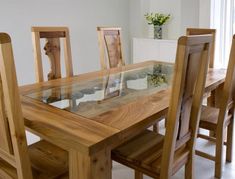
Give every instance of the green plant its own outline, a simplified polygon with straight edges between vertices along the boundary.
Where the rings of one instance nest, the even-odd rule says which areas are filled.
[[[168,84],[169,80],[168,77],[169,79],[168,75],[170,74],[168,74],[161,69],[166,68],[168,67],[166,66],[164,66],[161,64],[154,66],[153,71],[152,73],[148,73],[147,75],[147,79],[149,84],[156,87],[160,86],[164,84]]]
[[[149,25],[160,26],[164,25],[170,18],[171,16],[170,14],[166,15],[161,13],[148,13],[144,15],[146,16],[145,17]]]

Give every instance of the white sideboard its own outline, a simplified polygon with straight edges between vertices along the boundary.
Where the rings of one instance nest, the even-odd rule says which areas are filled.
[[[133,38],[133,63],[144,62],[142,61],[153,60],[170,62],[174,62],[175,60],[177,44],[177,40],[167,40],[161,39],[163,40],[155,39],[151,39],[137,38]]]

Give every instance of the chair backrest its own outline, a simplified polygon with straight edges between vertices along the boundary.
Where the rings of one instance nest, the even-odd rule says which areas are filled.
[[[210,68],[214,68],[214,59],[215,51],[216,35],[216,29],[206,29],[202,28],[204,29],[200,28],[187,28],[186,30],[186,34],[189,35],[201,35],[212,34],[213,39],[212,43],[212,47],[210,53],[209,69]]]
[[[161,171],[161,178],[169,178],[172,174],[172,170],[173,162],[176,156],[176,151],[183,148],[186,153],[192,153],[194,150],[194,141],[196,136],[199,120],[201,107],[205,85],[207,71],[208,67],[210,50],[213,39],[211,35],[201,35],[197,36],[186,36],[179,38],[178,43],[176,60],[175,65],[174,77],[172,87],[169,109],[167,118],[167,122],[165,138],[163,150],[162,162]]]
[[[48,57],[50,61],[50,71],[47,76],[49,80],[61,78],[61,52],[60,39],[63,39],[64,49],[64,56],[66,73],[66,77],[74,76],[73,75],[72,59],[71,52],[71,47],[70,42],[69,29],[66,27],[32,27],[31,29],[32,33],[32,37],[34,50],[35,62],[36,74],[36,78],[37,82],[41,82],[44,81],[43,72],[43,68],[41,52],[41,46],[40,39],[46,39],[44,48],[45,52],[45,53]]]
[[[18,88],[15,68],[14,59],[12,49],[11,40],[8,34],[4,33],[0,33],[0,164],[3,160],[16,169],[18,178],[21,179],[32,179],[32,174],[27,147],[24,124],[22,113]],[[0,167],[0,177],[5,175],[1,169],[2,167]]]
[[[216,100],[217,107],[221,108],[220,109],[219,115],[218,126],[222,126],[223,128],[226,117],[232,117],[234,116],[235,98],[235,35],[234,35],[232,40],[232,44],[231,48],[229,61],[227,71],[224,85],[221,94]]]
[[[121,41],[121,28],[107,27],[97,27],[98,37],[99,46],[100,52],[100,58],[101,68],[104,69],[112,68],[125,65],[125,62],[123,57],[123,53]]]

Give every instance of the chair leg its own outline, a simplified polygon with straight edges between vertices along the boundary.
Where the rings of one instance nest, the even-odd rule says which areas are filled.
[[[209,131],[209,136],[212,137],[216,137],[215,134],[215,132],[213,131]]]
[[[217,178],[221,178],[222,174],[222,166],[223,150],[224,137],[223,133],[224,131],[222,130],[221,132],[217,132],[216,147],[215,163],[215,177]]]
[[[166,127],[166,123],[167,121],[165,116],[163,116],[160,118],[159,119],[154,125],[153,123],[153,131],[157,133],[159,133],[160,129],[160,125],[159,125],[161,120],[165,119],[165,125]]]
[[[135,170],[135,179],[143,179],[143,173],[139,172],[140,171]]]
[[[207,106],[215,107],[215,102],[216,104],[215,97],[216,99],[216,94],[215,89],[213,92],[212,90],[207,99]],[[212,137],[216,137],[215,134],[215,132],[213,131],[209,131],[209,136]]]
[[[193,154],[189,154],[189,158],[186,164],[185,165],[185,179],[193,179],[194,177],[194,159]]]
[[[232,162],[232,158],[233,144],[233,118],[228,126],[227,133],[227,139],[226,154],[226,162]]]
[[[156,122],[153,126],[153,131],[157,133],[159,133],[159,122]]]

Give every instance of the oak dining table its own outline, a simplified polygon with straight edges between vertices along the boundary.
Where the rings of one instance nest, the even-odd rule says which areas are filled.
[[[174,70],[174,64],[155,61],[148,61],[140,63],[128,65],[121,67],[78,75],[73,77],[59,79],[23,86],[20,87],[21,98],[23,114],[25,121],[25,125],[28,130],[42,138],[68,151],[69,161],[69,178],[74,179],[111,179],[112,172],[111,161],[111,150],[152,125],[159,119],[167,113],[171,91],[171,83]],[[206,93],[215,91],[217,87],[223,84],[225,78],[226,70],[222,69],[209,69],[207,77],[205,92]]]

